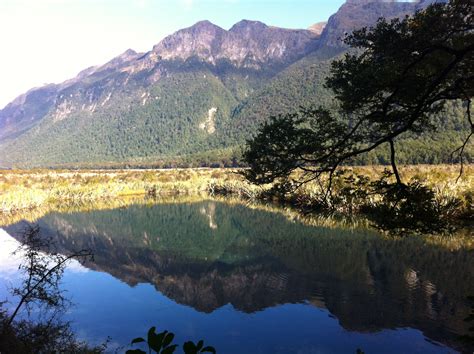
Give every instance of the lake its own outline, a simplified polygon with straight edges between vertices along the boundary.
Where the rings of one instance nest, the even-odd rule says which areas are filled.
[[[79,337],[93,343],[101,343],[110,335],[112,348],[129,344],[132,338],[145,335],[151,326],[176,333],[176,343],[202,339],[221,353],[355,353],[358,347],[368,353],[447,353],[472,351],[473,347],[460,341],[459,336],[467,333],[469,325],[464,319],[470,312],[469,295],[474,295],[474,253],[472,249],[452,246],[419,237],[391,238],[364,227],[308,226],[281,213],[234,203],[204,200],[199,202],[134,205],[116,209],[81,212],[50,212],[37,221],[43,235],[50,235],[63,253],[86,248],[93,250],[96,259],[83,265],[75,263],[66,271],[62,285],[75,305],[65,314]],[[0,278],[3,285],[18,281],[15,262],[7,251],[15,245],[14,237],[25,227],[24,222],[4,226],[0,238]],[[6,296],[5,285],[0,291],[2,299]]]

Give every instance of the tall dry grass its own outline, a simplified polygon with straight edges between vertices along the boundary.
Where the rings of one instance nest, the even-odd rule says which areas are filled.
[[[249,183],[234,169],[173,169],[169,170],[84,170],[80,171],[66,170],[18,170],[0,171],[0,213],[4,214],[26,210],[32,210],[47,206],[81,204],[94,201],[104,201],[109,203],[120,198],[133,196],[194,195],[202,194],[211,195],[237,196],[242,199],[253,200],[260,199],[272,186],[257,186]],[[416,179],[434,190],[440,202],[454,198],[461,200],[463,212],[472,211],[474,198],[474,181],[473,166],[466,166],[463,176],[457,181],[459,166],[438,165],[434,166],[418,165],[401,167],[400,172],[405,181]],[[316,181],[305,185],[298,189],[291,199],[309,203],[321,199],[322,191]],[[346,175],[365,176],[370,180],[375,180],[383,174],[384,167],[378,166],[346,167]],[[344,194],[347,185],[342,178],[334,187],[334,194],[340,195],[341,205],[350,205],[357,196]]]

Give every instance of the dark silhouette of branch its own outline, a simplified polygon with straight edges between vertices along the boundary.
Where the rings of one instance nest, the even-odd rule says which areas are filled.
[[[332,185],[332,176],[338,167],[348,163],[358,156],[372,151],[386,143],[390,148],[390,164],[397,184],[403,184],[396,162],[396,140],[406,133],[420,133],[432,127],[431,115],[440,112],[448,101],[470,99],[474,91],[472,84],[472,74],[474,47],[472,28],[472,5],[464,0],[453,0],[446,4],[436,3],[411,17],[390,21],[380,20],[374,28],[358,30],[346,38],[346,44],[362,50],[333,62],[330,76],[326,79],[326,87],[334,91],[340,110],[331,112],[321,107],[314,109],[301,109],[299,113],[272,118],[249,143],[243,158],[252,169],[244,174],[251,181],[258,184],[270,183],[278,179],[287,179],[294,170],[302,170],[305,174],[298,182],[298,186],[318,178],[324,174],[328,175],[328,187]],[[472,122],[468,111],[468,119],[471,126],[471,132],[457,152],[461,153],[460,160],[472,135]],[[315,178],[308,178],[307,174],[313,174]]]
[[[51,240],[42,238],[40,234],[40,230],[37,225],[33,226],[28,225],[23,234],[23,243],[16,252],[25,251],[26,264],[20,265],[20,269],[24,270],[27,276],[23,287],[14,289],[12,294],[20,296],[19,302],[7,322],[9,326],[13,323],[19,312],[22,307],[27,306],[31,303],[37,301],[53,307],[58,307],[64,299],[58,288],[59,284],[59,280],[68,262],[74,259],[81,260],[92,256],[91,250],[82,250],[72,253],[67,256],[55,253],[49,254],[52,245]],[[48,264],[53,264],[50,268]]]

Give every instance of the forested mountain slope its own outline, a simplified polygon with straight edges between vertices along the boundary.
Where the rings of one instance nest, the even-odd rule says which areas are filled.
[[[0,166],[76,166],[122,164],[136,165],[182,163],[197,165],[236,159],[243,144],[269,116],[294,111],[299,107],[322,104],[331,106],[332,96],[324,87],[324,79],[329,71],[331,60],[341,55],[346,49],[339,37],[356,28],[374,23],[381,16],[389,17],[402,16],[425,6],[428,2],[408,3],[362,0],[349,0],[329,20],[326,26],[319,24],[308,30],[294,30],[271,27],[257,21],[242,20],[227,31],[205,20],[168,36],[146,53],[138,53],[128,50],[104,65],[87,69],[71,80],[34,89],[19,97],[0,111]],[[461,140],[463,126],[460,110],[453,106],[450,113],[439,116],[438,132],[420,137],[412,137],[398,143],[402,145],[400,156],[403,162],[447,162],[453,146]],[[385,162],[384,150],[357,162]]]

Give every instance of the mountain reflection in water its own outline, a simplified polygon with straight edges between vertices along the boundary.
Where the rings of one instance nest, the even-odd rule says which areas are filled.
[[[370,230],[358,229],[317,228],[289,221],[282,215],[211,201],[196,203],[140,206],[83,213],[50,213],[37,221],[43,233],[52,236],[62,251],[91,248],[95,255],[95,262],[86,264],[91,269],[108,273],[131,286],[141,283],[150,283],[162,294],[179,304],[190,306],[200,312],[210,314],[229,304],[242,313],[252,314],[285,304],[303,304],[326,310],[339,321],[339,325],[348,332],[373,333],[389,329],[413,328],[421,331],[428,339],[461,351],[471,350],[470,346],[459,341],[458,336],[466,334],[469,324],[463,321],[469,312],[468,295],[474,294],[474,251],[465,249],[453,250],[425,242],[422,238],[388,239]],[[15,235],[25,226],[21,222],[4,228],[9,234]]]

